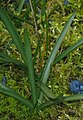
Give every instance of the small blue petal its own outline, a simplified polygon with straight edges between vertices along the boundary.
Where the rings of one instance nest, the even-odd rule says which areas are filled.
[[[70,90],[75,93],[78,93],[83,94],[83,83],[78,80],[75,80],[71,82],[70,85]]]
[[[75,80],[71,82],[70,85],[70,90],[75,93],[78,93],[80,89],[80,82],[77,80]]]

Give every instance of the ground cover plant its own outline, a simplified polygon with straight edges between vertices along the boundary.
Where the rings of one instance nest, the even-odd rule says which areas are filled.
[[[67,49],[60,53],[59,52],[60,47],[63,40],[67,32],[67,31],[71,24],[75,16],[75,14],[72,14],[69,19],[62,31],[55,43],[54,48],[53,47],[50,53],[49,54],[51,55],[48,55],[49,50],[48,47],[49,44],[48,39],[48,23],[46,14],[45,9],[45,3],[43,0],[42,15],[42,19],[45,19],[44,21],[42,20],[43,24],[45,25],[46,39],[45,43],[44,43],[46,48],[43,50],[47,51],[44,53],[45,55],[42,59],[41,56],[41,50],[40,48],[42,44],[40,41],[44,37],[42,37],[44,33],[42,33],[41,38],[40,40],[38,40],[38,44],[36,48],[36,50],[33,56],[32,57],[33,52],[31,50],[30,36],[28,35],[30,34],[25,25],[24,35],[24,39],[23,42],[12,22],[8,16],[8,15],[1,7],[0,10],[0,15],[1,19],[5,25],[7,29],[12,37],[13,46],[15,44],[17,48],[16,48],[19,52],[20,53],[19,56],[21,55],[20,60],[16,59],[16,55],[14,58],[11,54],[9,55],[7,51],[8,50],[4,51],[2,50],[0,54],[1,63],[8,63],[8,66],[10,62],[11,63],[15,64],[15,65],[24,71],[28,79],[30,86],[29,84],[30,90],[30,98],[28,98],[29,100],[26,99],[19,94],[11,88],[4,84],[0,83],[0,92],[1,92],[14,97],[15,98],[19,100],[28,106],[28,108],[32,110],[31,112],[34,110],[41,110],[41,109],[51,105],[53,104],[62,103],[66,101],[71,101],[76,100],[83,99],[83,95],[77,94],[78,95],[64,96],[64,93],[58,94],[55,92],[57,94],[53,94],[50,89],[49,90],[46,84],[47,84],[47,80],[49,76],[50,71],[52,66],[61,60],[66,56],[74,49],[78,47],[79,45],[83,44],[83,38],[80,38],[77,43],[76,43],[69,47]],[[40,34],[38,33],[37,28],[38,30],[36,20],[35,13],[32,7],[32,11],[34,12],[33,16],[34,20],[35,34],[37,37],[38,38]],[[39,67],[38,65],[39,69],[34,70],[38,59],[38,55],[39,53],[40,60],[44,59],[43,64],[40,69],[40,64]],[[22,7],[21,7],[18,12],[21,13]],[[38,31],[41,32],[42,32],[42,28],[41,27],[41,31]],[[57,54],[58,52],[58,56]],[[28,73],[28,77],[27,75]],[[43,98],[44,96],[44,100]]]

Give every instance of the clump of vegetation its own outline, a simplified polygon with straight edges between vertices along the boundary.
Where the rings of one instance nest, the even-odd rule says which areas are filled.
[[[65,27],[63,27],[66,20],[70,15],[69,13],[76,10],[76,8],[68,9],[70,7],[72,2],[69,3],[68,7],[63,5],[61,2],[48,1],[47,4],[44,0],[41,2],[37,2],[33,0],[33,2],[30,0],[27,6],[23,0],[16,9],[13,13],[12,7],[10,3],[6,8],[4,7],[6,11],[3,10],[3,4],[0,10],[0,16],[3,23],[1,22],[1,35],[2,43],[1,41],[0,63],[2,68],[1,75],[5,72],[8,77],[8,81],[7,85],[0,83],[0,92],[11,96],[24,103],[27,106],[20,104],[12,98],[6,96],[3,102],[4,95],[0,94],[2,99],[0,103],[1,108],[1,112],[2,120],[5,113],[6,112],[4,119],[29,119],[29,113],[31,114],[33,110],[34,112],[31,119],[54,119],[69,119],[73,118],[82,117],[81,112],[80,112],[82,108],[80,100],[79,116],[76,110],[78,104],[72,103],[66,103],[69,101],[79,100],[83,99],[83,95],[78,94],[74,95],[70,95],[69,88],[68,89],[69,84],[69,80],[73,79],[77,76],[82,80],[82,67],[80,62],[83,48],[81,44],[83,44],[82,32],[81,28],[79,33],[76,28],[79,15],[77,10],[76,17],[73,23],[72,22],[76,14],[72,14],[68,21],[65,25]],[[70,52],[79,46],[81,45],[79,49],[71,53]],[[70,26],[70,35],[66,32]],[[67,33],[67,36],[63,44],[62,42],[66,34]],[[11,6],[10,8],[12,12],[10,13],[8,10],[8,6]],[[47,14],[50,4],[52,4],[51,8]],[[77,73],[79,68],[81,72]],[[53,105],[52,107],[48,108],[46,107]],[[7,30],[5,29],[4,25],[6,26]],[[27,18],[27,12],[28,14],[28,21]],[[43,112],[40,110],[45,109]],[[16,3],[12,3],[13,6]],[[81,3],[79,8],[81,9]],[[6,100],[6,106],[4,105]],[[5,111],[4,109],[3,105],[5,106]],[[77,67],[77,62],[78,64],[78,70]],[[69,108],[67,112],[65,111]],[[67,8],[68,10],[66,14]],[[72,104],[72,108],[70,107]],[[64,109],[64,113],[63,111],[63,107]],[[12,20],[11,22],[10,17]],[[5,39],[4,34],[6,37]],[[62,111],[63,113],[61,116]],[[18,109],[17,107],[18,104]],[[73,107],[73,112],[72,110]]]

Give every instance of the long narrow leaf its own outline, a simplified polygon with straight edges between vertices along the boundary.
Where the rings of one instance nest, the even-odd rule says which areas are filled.
[[[21,61],[9,56],[9,55],[4,52],[0,52],[0,61],[2,61],[4,63],[12,63],[18,66],[19,67],[24,69],[27,70],[26,65],[23,63]]]
[[[36,0],[33,0],[33,2],[32,4],[32,0],[29,0],[30,6],[31,9],[34,22],[36,34],[38,38],[38,30],[37,25],[36,12],[36,8],[37,8],[36,4]]]
[[[52,52],[48,59],[43,72],[41,79],[42,83],[46,84],[47,83],[47,79],[48,79],[51,66],[52,65],[57,54],[59,48],[68,30],[68,29],[70,26],[75,16],[75,14],[73,14],[69,19],[62,31],[60,35],[57,40],[56,44],[55,44]],[[40,98],[41,100],[39,101],[42,101],[43,97],[43,95],[41,92]]]
[[[24,5],[25,0],[20,0],[20,2],[18,8],[18,13],[21,13],[23,5]]]
[[[13,97],[18,100],[25,104],[27,106],[31,109],[33,109],[33,104],[28,100],[27,100],[18,93],[11,88],[6,85],[2,84],[1,82],[0,85],[0,92],[12,97]]]
[[[41,40],[43,36],[43,32],[42,35],[41,35],[39,40],[38,41],[36,49],[34,55],[34,60],[33,58],[34,65],[36,62],[37,58],[36,58],[39,52],[39,56],[41,60]]]
[[[24,33],[24,37],[25,49],[25,53],[27,61],[26,66],[27,64],[28,72],[29,80],[31,88],[32,97],[34,105],[36,104],[36,98],[37,100],[36,95],[36,84],[35,80],[34,75],[33,63],[32,58],[31,45],[29,35],[27,29],[25,29]]]
[[[75,94],[77,95],[65,96],[55,98],[55,100],[51,100],[47,101],[39,106],[38,106],[37,110],[43,109],[50,106],[54,104],[66,102],[70,101],[68,102],[72,101],[70,102],[74,101],[83,100],[83,94]]]
[[[83,44],[83,38],[81,38],[77,43],[71,46],[64,51],[56,57],[53,64],[56,64],[58,62],[67,55],[72,51],[82,44]]]
[[[47,83],[48,75],[49,77],[50,68],[53,63],[59,48],[68,30],[68,29],[70,26],[75,16],[75,14],[73,14],[69,19],[64,28],[63,29],[63,30],[60,35],[59,38],[58,38],[56,43],[55,44],[54,48],[51,54],[48,59],[43,72],[41,79],[41,80],[45,85]]]
[[[47,16],[48,17],[46,13],[45,12],[45,17],[46,29],[46,57],[48,53],[48,48],[49,44],[47,43],[49,43],[48,38],[48,31],[49,29],[48,20]]]
[[[3,22],[4,23],[6,27],[13,39],[14,43],[16,46],[21,55],[24,60],[25,62],[26,60],[24,50],[24,48],[20,37],[15,27],[11,21],[9,17],[5,11],[5,9],[4,11],[1,7],[0,9],[0,17]]]
[[[46,55],[47,57],[48,49],[48,16],[46,12],[45,7],[46,3],[45,5],[46,1],[44,0],[42,0],[42,15],[41,13],[42,17],[45,17],[45,23],[46,27],[45,30],[46,34],[45,32],[46,36],[45,34],[46,44]]]
[[[49,88],[44,84],[39,81],[37,83],[38,86],[47,97],[51,99],[55,99],[55,96]]]
[[[83,94],[75,94],[77,95],[65,96],[63,98],[63,102],[66,101],[71,101],[82,100],[83,98]]]
[[[24,19],[25,18],[21,18],[15,15],[8,11],[7,10],[7,14],[11,17],[17,20],[24,22],[26,22],[30,25],[34,26],[34,23],[33,25],[32,21]]]

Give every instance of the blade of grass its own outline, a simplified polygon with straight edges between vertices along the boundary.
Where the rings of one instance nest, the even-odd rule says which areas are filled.
[[[49,47],[48,41],[49,43],[48,38],[48,28],[49,30],[48,21],[47,14],[45,12],[45,17],[46,29],[46,57],[48,53],[48,45]]]
[[[54,104],[58,104],[56,103],[60,104],[59,103],[67,102],[71,102],[81,100],[83,100],[83,94],[75,94],[77,95],[66,96],[58,97],[54,100],[51,100],[47,101],[39,106],[38,105],[37,110],[41,110],[50,106]]]
[[[44,0],[42,0],[42,13],[41,11],[42,15],[41,13],[42,23],[43,21],[43,17],[45,17],[45,26],[46,24],[45,33],[46,45],[45,44],[46,50],[46,55],[47,57],[48,49],[48,16],[47,15],[45,6],[46,4],[45,5],[46,1]]]
[[[42,83],[46,84],[47,82],[48,76],[49,78],[50,69],[52,65],[57,54],[57,52],[66,34],[68,30],[68,29],[70,26],[75,16],[75,14],[73,14],[69,19],[65,26],[64,27],[60,35],[57,40],[56,44],[55,44],[52,52],[48,59],[43,72],[40,80],[42,81]],[[42,92],[41,92],[39,100],[42,101],[43,100],[43,96]]]
[[[41,40],[43,36],[43,32],[39,39],[37,45],[36,49],[34,54],[33,63],[35,66],[37,59],[37,55],[39,55],[39,60],[40,58],[39,63],[39,64],[43,64],[41,63],[42,61],[41,48],[41,43],[42,45]],[[44,69],[40,70],[40,75],[36,77],[38,77],[37,81],[39,78],[40,80],[41,71]]]
[[[65,50],[55,58],[53,65],[54,65],[58,62],[63,58],[66,56],[72,51],[82,44],[83,44],[83,38],[79,39],[79,41]]]
[[[6,85],[5,85],[1,83],[0,84],[0,92],[6,94],[7,95],[15,98],[23,103],[31,109],[33,109],[33,104],[28,100],[27,100],[14,90]]]
[[[24,61],[26,61],[24,49],[24,47],[19,34],[18,33],[15,27],[11,21],[9,17],[5,11],[5,9],[4,11],[1,7],[0,10],[0,17],[5,25],[6,27],[13,39],[14,43],[16,46],[22,57]]]
[[[69,19],[65,26],[58,39],[57,40],[57,41],[51,54],[48,59],[43,72],[41,79],[41,81],[45,84],[47,81],[48,75],[49,77],[50,68],[54,61],[55,57],[62,42],[68,30],[68,28],[69,28],[71,24],[73,19],[74,19],[75,15],[74,13]]]
[[[4,52],[0,52],[0,61],[2,61],[4,63],[12,63],[23,69],[27,70],[26,65],[23,63],[21,61],[9,56],[9,55]]]
[[[33,26],[34,28],[34,24],[29,20],[24,19],[17,16],[6,10],[7,14],[11,17],[15,19],[18,19],[20,21],[27,22],[28,24]]]
[[[35,64],[36,62],[36,58],[38,54],[40,44],[40,40],[38,40],[38,42],[34,55],[33,63]]]
[[[25,0],[20,0],[19,7],[18,5],[18,10],[17,10],[19,14],[21,13],[23,5],[24,5]]]
[[[39,87],[46,96],[51,99],[55,99],[55,96],[49,88],[44,84],[39,81],[40,82],[37,82],[38,87]]]
[[[45,16],[45,0],[42,0],[42,14],[41,15],[42,17]]]
[[[28,31],[26,30],[28,29],[25,29],[24,34],[24,39],[25,49],[25,53],[27,61],[26,66],[27,64],[28,72],[29,80],[31,88],[32,98],[34,106],[35,105],[37,101],[36,92],[37,94],[36,88],[36,84],[35,80],[34,75],[33,63],[32,58],[31,45]]]
[[[68,96],[63,96],[62,100],[64,101],[62,102],[71,101],[82,100],[83,98],[83,94],[78,94],[74,95]]]
[[[25,16],[29,15],[31,13],[31,9],[30,2],[28,4],[25,12],[24,15]],[[41,0],[36,0],[35,4],[33,3],[37,10],[38,5]],[[34,1],[33,0],[33,2],[34,2]]]
[[[37,39],[38,37],[38,30],[37,25],[36,12],[36,0],[33,0],[33,4],[32,5],[32,0],[29,0],[30,5],[33,17],[35,28]]]

